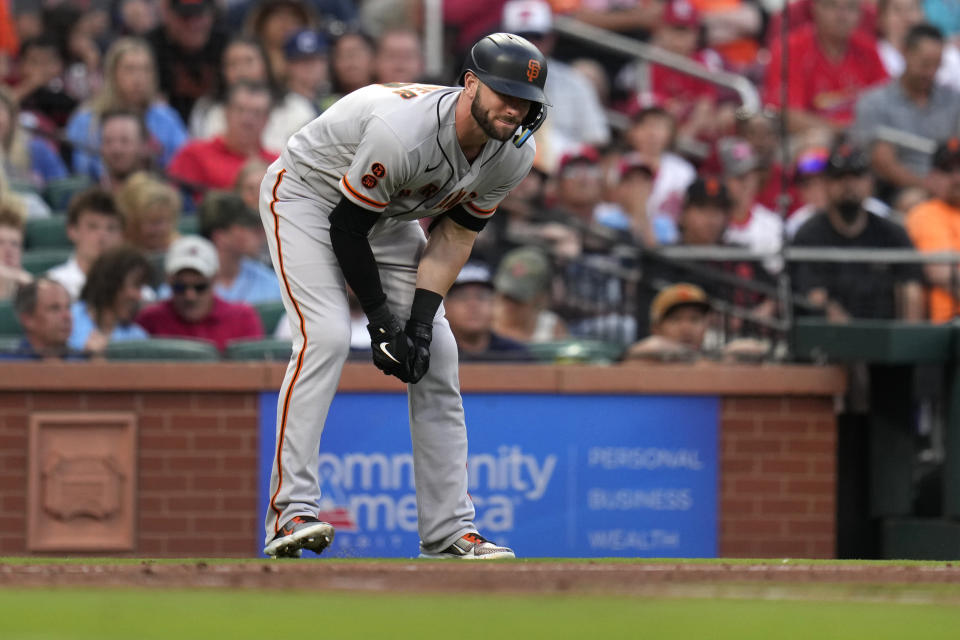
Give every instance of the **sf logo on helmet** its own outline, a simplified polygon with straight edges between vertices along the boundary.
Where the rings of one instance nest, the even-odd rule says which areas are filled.
[[[532,82],[539,76],[541,68],[540,62],[534,59],[530,59],[528,63],[527,76],[529,82]]]

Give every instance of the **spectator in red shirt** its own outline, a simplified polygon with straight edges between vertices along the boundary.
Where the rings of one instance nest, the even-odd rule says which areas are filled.
[[[213,341],[222,351],[230,340],[242,338],[257,338],[265,335],[258,315],[254,308],[245,304],[225,302],[213,293],[213,280],[219,268],[216,250],[210,242],[198,236],[184,236],[174,242],[166,256],[165,269],[172,294],[170,300],[142,309],[135,321],[152,336],[199,338]]]
[[[676,137],[680,146],[689,145],[688,140],[713,140],[732,129],[734,122],[734,106],[729,104],[718,106],[720,92],[716,85],[658,64],[635,63],[627,66],[618,75],[617,80],[620,86],[633,92],[632,98],[628,103],[627,110],[634,108],[646,98],[642,93],[646,91],[656,97],[660,105],[673,117],[677,124]],[[669,52],[696,62],[710,71],[722,71],[724,66],[721,58],[714,50],[701,48],[701,16],[690,0],[671,0],[666,3],[661,23],[652,34],[651,43]]]
[[[814,19],[813,6],[816,0],[792,0],[786,3],[788,10],[788,28],[793,31],[812,23]],[[865,2],[861,4],[857,30],[868,36],[878,33],[878,7],[873,3]],[[766,29],[766,39],[771,44],[780,38],[783,26],[782,22],[783,16],[782,10],[771,16]]]
[[[831,128],[840,131],[852,123],[855,101],[864,90],[886,80],[887,76],[877,51],[875,38],[857,30],[860,14],[860,0],[814,0],[813,7],[814,22],[792,32],[788,40],[789,64],[787,82],[788,126],[791,132],[800,132],[815,128]],[[767,69],[765,89],[765,100],[768,104],[780,106],[781,102],[781,46],[777,41],[771,48],[771,59]]]
[[[223,134],[209,139],[190,142],[179,150],[171,161],[168,171],[169,175],[187,185],[228,190],[234,183],[239,172],[248,159],[255,157],[269,163],[276,159],[277,155],[264,149],[261,144],[262,132],[266,125],[271,106],[271,94],[266,86],[243,81],[239,81],[228,89],[225,112],[226,127]]]
[[[678,134],[687,137],[697,137],[702,130],[708,129],[716,119],[715,113],[718,91],[716,86],[694,77],[654,63],[650,68],[650,88],[654,94],[665,97],[665,106],[680,124]],[[718,54],[712,50],[699,48],[701,24],[700,14],[689,0],[672,0],[666,4],[662,24],[653,32],[652,43],[672,53],[686,57],[716,71],[722,70],[723,64]]]

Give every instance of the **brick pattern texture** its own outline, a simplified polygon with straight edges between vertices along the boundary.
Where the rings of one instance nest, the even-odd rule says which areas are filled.
[[[28,436],[28,415],[34,411],[133,411],[139,416],[136,547],[132,555],[161,556],[249,556],[259,552],[261,540],[256,536],[260,519],[258,498],[258,431],[257,396],[252,393],[125,393],[1,393],[0,398],[0,555],[24,554]]]
[[[762,557],[831,558],[835,555],[836,520],[835,514],[836,454],[836,426],[832,399],[828,397],[729,397],[723,399],[721,421],[720,554],[724,557]]]
[[[32,411],[134,411],[138,416],[138,522],[134,555],[160,556],[251,556],[259,551],[258,456],[257,394],[248,392],[226,393],[197,392],[129,393],[0,392],[0,555],[25,554],[28,417]],[[831,398],[779,397],[724,397],[721,417],[720,554],[725,557],[833,557],[835,550],[835,422]]]

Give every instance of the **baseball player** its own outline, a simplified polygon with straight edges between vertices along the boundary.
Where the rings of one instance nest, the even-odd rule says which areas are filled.
[[[368,319],[375,366],[407,383],[421,557],[480,559],[513,558],[515,553],[480,536],[474,524],[475,509],[467,493],[467,438],[459,386],[456,344],[443,312],[442,299],[468,257],[475,238],[507,193],[527,175],[536,152],[531,136],[547,115],[543,89],[548,68],[543,56],[528,40],[501,32],[481,39],[470,51],[457,88],[410,83],[370,85],[344,97],[293,136],[262,182],[260,210],[293,335],[293,353],[281,388],[278,406],[276,447],[266,517],[266,556],[299,557],[303,548],[320,553],[333,541],[334,528],[317,519],[319,440],[350,344],[350,320],[346,284],[354,291]],[[428,238],[416,220],[433,218]]]

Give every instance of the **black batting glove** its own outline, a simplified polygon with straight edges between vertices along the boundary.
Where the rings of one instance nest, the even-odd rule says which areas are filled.
[[[372,357],[374,364],[387,375],[392,375],[404,382],[408,383],[412,382],[409,364],[413,348],[412,340],[404,331],[398,318],[383,304],[368,315],[369,323],[367,327],[371,339]]]
[[[411,383],[417,383],[427,373],[429,366],[430,354],[429,349],[432,338],[432,324],[412,318],[406,322],[405,333],[410,339],[412,346],[409,356],[409,371]]]

